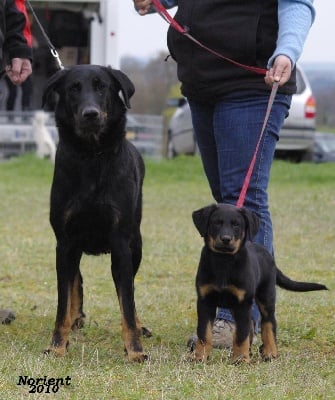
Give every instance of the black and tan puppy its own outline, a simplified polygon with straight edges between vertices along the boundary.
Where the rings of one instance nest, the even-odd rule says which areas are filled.
[[[44,103],[55,92],[58,98],[56,105],[55,116],[59,132],[59,142],[56,155],[54,174],[51,192],[50,221],[57,240],[56,263],[58,286],[58,305],[55,326],[50,347],[46,351],[60,355],[64,354],[68,345],[70,331],[82,325],[85,316],[83,312],[83,283],[80,271],[80,261],[83,253],[94,255],[111,252],[111,268],[121,311],[122,333],[125,347],[129,360],[141,362],[147,358],[143,350],[140,338],[141,333],[150,336],[150,332],[140,324],[136,314],[134,298],[134,278],[140,264],[142,255],[142,242],[140,230],[142,207],[142,184],[144,176],[144,163],[136,148],[126,140],[126,110],[129,106],[129,100],[134,92],[133,83],[120,71],[95,65],[79,65],[67,70],[60,71],[50,78],[44,96]]]
[[[250,344],[252,339],[251,318],[251,307],[254,298],[261,312],[261,333],[262,345],[260,349],[262,358],[267,361],[277,357],[275,307],[276,296],[275,289],[276,284],[284,289],[301,292],[327,289],[324,285],[313,283],[295,282],[284,275],[276,266],[273,258],[265,247],[250,241],[258,231],[259,223],[257,215],[245,209],[226,204],[209,205],[192,213],[194,223],[205,243],[203,248],[196,278],[198,323],[197,331],[198,339],[195,346],[192,357],[195,361],[206,361],[212,348],[212,328],[217,306],[231,309],[236,323],[236,331],[234,335],[232,361],[236,363],[241,361],[250,362]]]

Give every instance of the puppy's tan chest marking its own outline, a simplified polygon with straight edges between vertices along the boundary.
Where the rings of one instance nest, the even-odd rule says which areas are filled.
[[[200,286],[199,289],[199,293],[202,298],[206,297],[208,295],[213,292],[216,292],[221,293],[225,291],[226,291],[230,292],[233,296],[237,298],[238,302],[242,302],[243,301],[245,297],[246,291],[237,287],[234,285],[228,285],[223,287],[219,287],[218,285],[210,283],[211,284],[205,284]]]
[[[237,287],[234,285],[228,285],[225,289],[227,290],[238,299],[239,302],[241,302],[244,300],[246,293],[246,291]]]

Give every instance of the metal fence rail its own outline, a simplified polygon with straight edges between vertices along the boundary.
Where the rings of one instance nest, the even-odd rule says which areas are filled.
[[[35,152],[37,149],[37,136],[34,124],[38,112],[16,112],[0,111],[0,159],[21,155],[28,152]],[[134,143],[142,155],[149,157],[158,158],[162,158],[163,134],[163,117],[155,115],[127,114],[127,139]],[[52,113],[45,113],[45,126],[54,142],[58,144],[58,131],[55,125],[54,118]]]

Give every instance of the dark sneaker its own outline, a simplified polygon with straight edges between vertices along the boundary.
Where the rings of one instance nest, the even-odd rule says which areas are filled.
[[[231,349],[233,345],[233,337],[235,330],[235,325],[233,322],[222,319],[215,319],[212,332],[213,347],[222,349],[223,348],[227,349]],[[187,343],[187,347],[192,351],[195,349],[195,345],[198,338],[196,334],[193,334],[189,339]]]
[[[221,319],[215,319],[212,332],[213,347],[221,349],[223,348],[227,349],[231,349],[233,346],[233,338],[236,327],[235,328],[235,323],[227,320]]]

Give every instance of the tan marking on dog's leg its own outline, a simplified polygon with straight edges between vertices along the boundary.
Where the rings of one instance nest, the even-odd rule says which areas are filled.
[[[270,361],[278,356],[275,335],[273,330],[273,326],[271,322],[266,322],[261,325],[261,334],[263,345],[261,348],[261,355],[264,361]]]
[[[142,331],[139,328],[137,324],[139,321],[135,313],[135,321],[136,325],[135,329],[131,329],[128,325],[126,320],[124,316],[122,301],[122,297],[120,294],[119,298],[119,302],[121,314],[121,322],[122,336],[129,361],[141,362],[145,361],[148,357],[143,351],[141,342],[140,337]]]
[[[259,306],[259,310],[262,316],[263,317],[268,318],[268,313],[265,307],[262,303],[258,302],[257,303],[258,308]]]
[[[248,363],[250,362],[250,339],[248,334],[247,338],[241,343],[237,343],[237,333],[235,330],[234,335],[233,342],[233,346],[232,363],[234,364],[238,364],[243,362]]]
[[[69,335],[70,335],[72,323],[71,312],[71,290],[69,286],[68,291],[68,298],[66,314],[64,319],[60,325],[56,326],[53,334],[52,343],[46,351],[46,353],[53,353],[55,356],[60,357],[65,355],[67,348]],[[57,344],[54,343],[57,342]],[[57,325],[57,320],[56,323]]]
[[[82,304],[82,300],[79,294],[80,286],[80,282],[79,273],[78,273],[75,278],[72,289],[71,296],[71,323],[72,321],[71,327],[73,331],[78,330],[76,329],[81,328],[84,324],[84,318],[81,313],[80,311]]]
[[[202,362],[206,362],[209,356],[212,349],[212,325],[209,321],[206,328],[205,341],[201,341],[200,339],[197,339],[195,349],[192,355],[192,359],[193,361]]]

